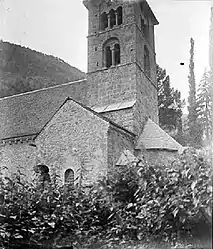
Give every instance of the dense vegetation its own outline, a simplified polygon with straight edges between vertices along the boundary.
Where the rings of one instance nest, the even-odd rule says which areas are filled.
[[[212,176],[211,165],[203,158],[199,157],[196,153],[187,151],[169,167],[158,166],[154,168],[145,163],[139,162],[135,165],[117,169],[110,173],[107,178],[102,180],[89,190],[80,186],[74,190],[68,187],[58,186],[56,176],[51,176],[51,183],[42,189],[38,186],[38,182],[28,183],[20,173],[10,177],[1,176],[0,181],[0,244],[6,248],[18,248],[14,246],[21,245],[23,249],[23,243],[34,245],[44,245],[48,248],[54,248],[58,245],[72,244],[79,248],[95,248],[94,244],[98,244],[98,248],[112,248],[117,243],[128,241],[143,241],[158,240],[172,243],[187,235],[197,236],[197,227],[208,228],[211,224],[212,192]]]
[[[85,74],[76,68],[73,67],[58,58],[35,51],[28,48],[23,47],[7,42],[0,41],[0,97],[3,97],[37,89],[51,86],[85,78]]]

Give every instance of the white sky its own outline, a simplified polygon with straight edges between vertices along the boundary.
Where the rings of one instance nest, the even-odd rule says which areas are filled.
[[[51,54],[63,59],[71,65],[76,67],[86,72],[87,70],[87,29],[88,25],[87,20],[87,10],[83,5],[81,0],[0,0],[0,39],[25,46],[47,54]],[[210,5],[213,3],[209,0],[147,0],[160,23],[156,28],[155,32],[157,61],[160,66],[166,69],[171,78],[171,82],[173,86],[181,91],[182,97],[187,98],[188,94],[188,72],[190,41],[190,37],[193,37],[195,41],[195,66],[196,80],[198,84],[205,69],[208,65],[208,53],[210,14]],[[180,66],[180,62],[184,62],[185,66]]]

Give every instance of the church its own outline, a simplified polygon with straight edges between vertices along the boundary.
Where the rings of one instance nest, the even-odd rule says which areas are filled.
[[[183,147],[158,126],[158,106],[156,74],[156,59],[154,35],[154,28],[158,21],[146,0],[134,1],[110,0],[84,0],[83,3],[88,10],[88,70],[86,79],[66,83],[52,87],[37,90],[0,99],[0,169],[8,168],[11,173],[19,170],[24,173],[30,178],[33,174],[33,167],[38,164],[45,164],[51,172],[56,172],[60,177],[61,181],[65,181],[68,175],[77,181],[81,180],[86,185],[91,185],[114,167],[125,165],[129,162],[139,159],[144,159],[153,164],[171,162]]]

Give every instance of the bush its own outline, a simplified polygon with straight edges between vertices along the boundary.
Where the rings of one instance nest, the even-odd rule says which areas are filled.
[[[212,173],[211,168],[204,159],[200,158],[194,153],[185,153],[169,168],[154,168],[140,163],[127,167],[114,169],[108,176],[90,189],[65,189],[57,185],[55,180],[43,190],[39,189],[36,184],[21,180],[19,173],[9,177],[0,177],[0,184],[0,243],[4,246],[8,246],[26,243],[33,245],[42,245],[52,249],[55,245],[72,244],[81,246],[86,244],[88,248],[97,241],[103,244],[105,240],[113,242],[124,240],[143,240],[158,239],[168,241],[175,239],[183,233],[193,233],[193,227],[199,219],[208,218],[212,215],[207,209],[212,208]]]

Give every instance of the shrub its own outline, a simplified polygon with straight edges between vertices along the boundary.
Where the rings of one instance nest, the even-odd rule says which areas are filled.
[[[211,166],[203,158],[199,158],[196,154],[187,152],[172,164],[170,168],[157,167],[153,168],[140,162],[136,165],[132,165],[122,168],[116,168],[104,179],[99,182],[91,189],[80,188],[75,190],[58,186],[56,181],[52,181],[46,188],[41,190],[35,183],[30,183],[20,178],[20,174],[15,174],[10,177],[0,177],[0,243],[5,246],[24,243],[35,245],[44,245],[49,248],[60,244],[67,243],[78,245],[91,245],[98,241],[103,244],[107,240],[113,242],[124,240],[144,240],[157,239],[169,241],[176,239],[183,233],[192,233],[193,227],[199,219],[208,218],[212,215],[208,210],[212,207],[212,175]]]

